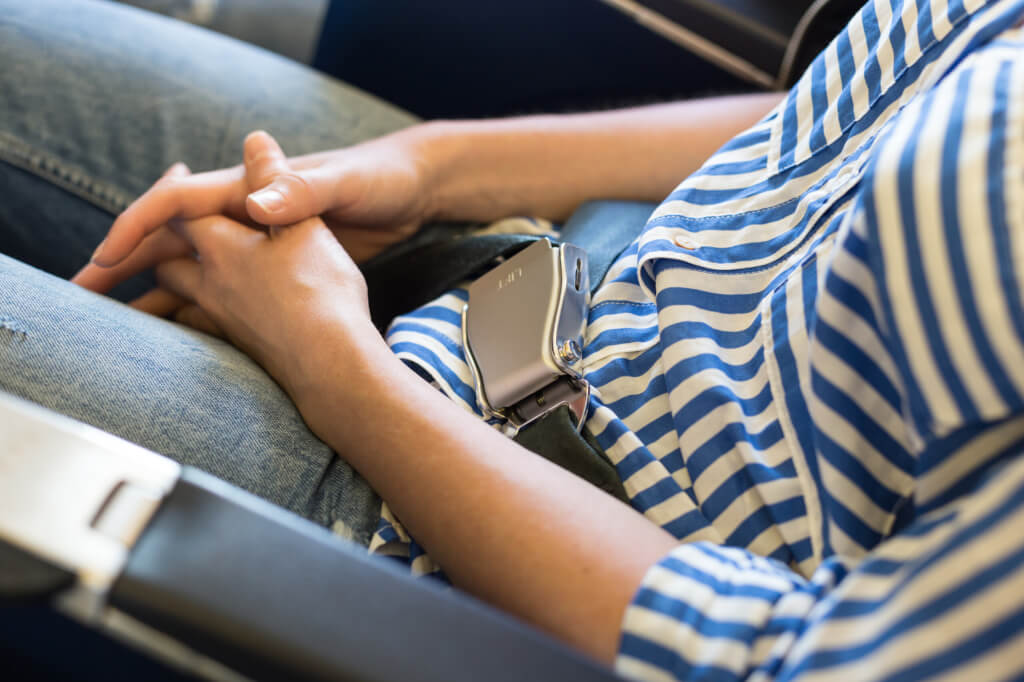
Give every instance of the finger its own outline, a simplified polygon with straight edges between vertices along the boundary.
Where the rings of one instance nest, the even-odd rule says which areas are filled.
[[[154,288],[128,303],[129,307],[160,317],[169,317],[188,303],[184,299],[164,289]]]
[[[246,212],[256,222],[267,225],[288,225],[326,212],[334,207],[334,189],[337,183],[337,171],[326,167],[322,166],[299,171],[287,170],[275,176],[271,182],[260,190],[249,195],[246,201]]]
[[[189,258],[182,258],[161,263],[155,270],[156,277],[160,288],[182,299],[187,303],[194,303],[199,293],[201,284],[201,272],[199,263]]]
[[[210,216],[191,220],[174,220],[169,223],[169,227],[189,244],[203,261],[225,251],[234,252],[247,247],[255,242],[268,240],[268,235],[261,231],[256,231],[232,219],[222,216]]]
[[[243,152],[246,180],[250,192],[255,192],[264,188],[279,176],[288,173],[291,169],[287,158],[276,140],[266,132],[261,130],[250,133],[245,139]]]
[[[70,279],[71,281],[87,289],[100,293],[106,293],[119,283],[155,266],[161,262],[189,255],[192,251],[191,245],[184,239],[165,226],[144,238],[141,244],[125,259],[113,267],[105,268],[89,263]]]
[[[222,338],[226,338],[221,330],[201,308],[193,304],[189,304],[181,307],[174,315],[175,321],[208,334]]]
[[[241,217],[245,210],[244,200],[248,191],[242,167],[183,177],[168,177],[161,180],[126,209],[115,221],[107,237],[94,254],[92,262],[102,267],[110,267],[119,263],[132,253],[145,237],[174,218],[189,219],[218,214]]]

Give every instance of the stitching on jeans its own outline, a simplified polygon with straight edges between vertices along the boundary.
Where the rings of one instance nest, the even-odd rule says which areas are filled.
[[[0,331],[4,331],[9,332],[18,337],[25,338],[28,336],[28,330],[19,320],[7,315],[0,315]]]
[[[131,196],[110,184],[96,179],[81,169],[66,163],[54,156],[41,151],[6,133],[0,131],[0,159],[24,170],[42,177],[71,193],[114,215],[121,213],[133,201]]]

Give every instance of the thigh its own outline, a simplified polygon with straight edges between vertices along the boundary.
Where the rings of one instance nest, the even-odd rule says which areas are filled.
[[[0,186],[17,193],[19,206],[0,211],[0,250],[64,277],[80,267],[109,226],[109,220],[177,161],[184,161],[196,172],[240,163],[243,136],[259,127],[271,131],[290,155],[349,145],[414,123],[413,116],[353,88],[279,56],[196,27],[119,4],[89,0],[0,0],[0,147]],[[32,211],[32,220],[18,218]],[[80,210],[83,202],[93,210]]]
[[[0,255],[0,390],[22,396],[189,465],[199,467],[277,504],[325,525],[342,524],[353,539],[367,542],[379,515],[379,501],[368,485],[308,430],[300,414],[280,387],[250,359],[226,343],[137,311]]]

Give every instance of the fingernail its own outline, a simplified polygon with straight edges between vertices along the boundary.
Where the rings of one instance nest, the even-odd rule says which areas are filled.
[[[262,208],[269,213],[273,213],[278,211],[284,207],[285,199],[282,193],[273,189],[266,189],[251,194],[250,197]]]
[[[105,245],[105,240],[103,240],[96,248],[90,258],[90,262],[96,264],[97,258],[100,253],[103,249]]]

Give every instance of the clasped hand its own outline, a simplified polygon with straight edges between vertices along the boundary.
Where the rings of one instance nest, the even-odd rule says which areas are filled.
[[[414,160],[386,138],[366,144],[370,149],[357,148],[299,158],[290,163],[273,138],[259,131],[245,139],[244,166],[195,176],[179,163],[117,219],[91,262],[72,279],[80,286],[102,293],[142,270],[154,268],[160,288],[132,302],[134,307],[179,321],[209,333],[225,337],[256,360],[294,396],[310,381],[317,349],[333,338],[334,351],[350,334],[377,335],[370,321],[365,283],[352,257],[365,259],[416,230],[424,216],[422,183]],[[387,186],[386,194],[372,189],[374,184]]]

